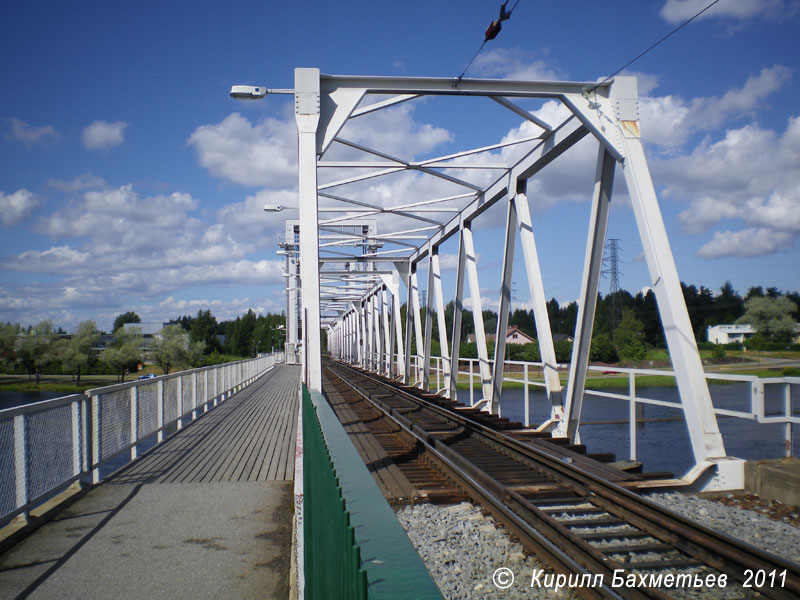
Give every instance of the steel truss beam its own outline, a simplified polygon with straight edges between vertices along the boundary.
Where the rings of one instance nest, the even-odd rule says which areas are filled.
[[[444,394],[455,397],[461,338],[464,283],[469,284],[484,409],[495,410],[501,399],[505,332],[510,308],[510,289],[517,234],[523,251],[551,411],[551,426],[566,420],[566,433],[575,440],[578,432],[615,165],[622,165],[678,381],[696,461],[725,455],[662,218],[640,140],[636,78],[618,77],[602,83],[378,77],[323,76],[315,69],[296,70],[296,111],[300,144],[301,268],[303,311],[307,318],[306,374],[310,387],[316,386],[319,361],[318,320],[324,300],[339,317],[333,325],[335,352],[343,358],[411,382],[412,339],[416,348],[416,383],[427,389],[430,385],[433,317],[436,312],[445,374]],[[565,414],[549,320],[526,187],[531,178],[589,134],[599,142],[598,159]],[[348,120],[427,95],[482,96],[542,129],[540,134],[513,142],[497,144],[423,160],[408,160],[346,139],[341,132]],[[495,357],[492,364],[488,357],[472,225],[490,207],[503,200],[508,204]],[[464,193],[442,198],[394,198],[390,207],[375,199],[367,201],[328,191],[411,169],[466,189]],[[321,257],[318,226],[346,225],[366,216],[416,220],[416,225],[369,236],[350,233],[322,244],[332,247]],[[460,235],[452,333],[448,348],[438,248],[453,235]],[[556,99],[569,109],[572,115],[561,123],[546,123],[515,102],[523,98]],[[461,164],[453,160],[502,148],[513,143],[530,143],[523,156],[510,166],[482,160]],[[352,271],[367,280],[356,282],[346,268],[319,273],[320,263],[395,263],[394,270]],[[485,187],[446,173],[448,169],[503,169],[503,173]],[[334,141],[370,156],[359,161],[320,161]],[[417,266],[428,258],[427,302],[424,335],[420,312]],[[369,170],[317,184],[318,167]],[[345,214],[318,220],[317,194],[340,205],[324,207],[324,212]],[[400,316],[400,280],[407,286],[405,336]],[[370,245],[359,256],[346,254],[347,246]],[[330,277],[340,277],[346,284],[338,287],[325,285]],[[395,96],[372,103],[362,101],[375,94]],[[400,248],[378,249],[383,242]],[[349,310],[340,303],[356,299]],[[417,234],[429,235],[422,244]]]

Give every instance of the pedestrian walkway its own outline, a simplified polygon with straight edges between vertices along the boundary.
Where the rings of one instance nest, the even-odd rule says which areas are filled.
[[[279,366],[155,448],[127,468],[94,489],[47,524],[0,557],[0,598],[193,598],[288,598],[289,589],[294,453],[298,404],[299,367]]]

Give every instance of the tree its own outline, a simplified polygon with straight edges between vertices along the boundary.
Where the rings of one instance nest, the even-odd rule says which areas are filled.
[[[720,288],[720,292],[714,300],[714,316],[717,324],[722,323],[732,323],[744,313],[744,304],[743,300],[733,287],[730,281],[726,281],[726,283]]]
[[[119,381],[123,383],[125,374],[137,368],[141,355],[142,338],[138,329],[128,330],[121,328],[115,333],[115,340],[111,347],[104,350],[100,355],[99,359],[115,374],[119,376]]]
[[[189,329],[191,342],[202,342],[204,351],[220,350],[220,345],[216,336],[218,325],[216,318],[211,313],[210,309],[205,311],[198,311],[197,316],[191,320]]]
[[[115,320],[113,326],[112,333],[116,333],[124,324],[129,323],[140,323],[141,319],[134,311],[130,311],[125,313],[118,315]]]
[[[94,321],[89,320],[79,323],[73,336],[66,344],[63,350],[62,359],[62,369],[77,376],[76,384],[80,386],[81,370],[89,367],[94,356],[94,349],[99,338],[99,332]]]
[[[632,309],[623,307],[622,318],[614,333],[613,338],[620,359],[627,362],[637,363],[645,358],[646,350],[643,340],[644,334],[642,323],[636,318]]]
[[[590,360],[596,362],[613,363],[618,360],[617,350],[612,341],[611,336],[607,333],[601,333],[593,337],[590,349]]]
[[[159,333],[159,337],[155,339],[150,347],[149,352],[151,358],[156,365],[162,370],[164,374],[168,374],[175,365],[189,362],[189,334],[179,325],[168,325],[162,328]]]
[[[795,309],[794,303],[785,296],[779,296],[775,298],[767,296],[753,296],[744,302],[745,313],[738,319],[737,323],[752,325],[758,335],[767,341],[776,342],[785,342],[790,340],[794,332],[795,325],[792,314]]]
[[[4,323],[6,324],[0,324],[0,363],[4,364],[13,362],[16,356],[16,351],[17,339],[20,334],[20,326],[17,324]]]
[[[38,385],[42,369],[55,360],[55,342],[56,338],[52,321],[47,320],[39,323],[18,339],[17,354],[18,358],[29,374],[34,373]]]

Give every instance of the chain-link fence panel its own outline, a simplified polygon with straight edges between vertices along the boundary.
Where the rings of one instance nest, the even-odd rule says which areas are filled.
[[[158,382],[139,385],[137,391],[138,396],[137,427],[138,435],[140,439],[155,432],[159,428],[158,415]]]
[[[14,417],[0,421],[0,515],[5,515],[13,511],[16,507],[15,468],[15,456]]]
[[[179,415],[178,378],[173,377],[163,382],[164,388],[164,417],[165,423],[176,421]]]
[[[199,407],[206,402],[208,398],[207,399],[206,374],[205,370],[197,373],[197,403]]]
[[[73,476],[74,472],[72,408],[71,404],[64,405],[28,414],[25,419],[28,492],[29,501],[49,491]]]
[[[193,402],[194,392],[194,374],[192,373],[181,376],[181,386],[182,396],[181,400],[182,408],[182,414],[186,414],[194,408]]]
[[[105,460],[131,444],[131,427],[130,400],[131,394],[130,389],[124,389],[103,394],[99,396],[100,430],[100,462]]]

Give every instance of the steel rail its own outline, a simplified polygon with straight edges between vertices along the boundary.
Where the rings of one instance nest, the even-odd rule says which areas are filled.
[[[776,598],[796,598],[800,596],[800,566],[681,516],[593,473],[566,462],[560,457],[524,443],[446,408],[438,406],[401,387],[396,383],[377,378],[342,363],[337,364],[343,368],[411,402],[480,436],[484,443],[515,460],[529,463],[531,468],[609,513],[682,553],[743,583],[746,569],[755,572],[787,571],[784,588],[758,588],[759,593]],[[637,568],[635,562],[624,565],[617,563],[576,535],[513,489],[509,489],[489,474],[474,466],[439,439],[435,433],[427,432],[406,415],[407,409],[394,409],[358,389],[351,376],[343,381],[422,442],[433,454],[442,460],[471,487],[473,482],[478,496],[506,519],[511,519],[512,528],[527,539],[532,539],[526,531],[532,527],[536,531],[534,547],[549,553],[548,547],[566,543],[580,548],[582,564],[589,565],[594,573],[617,569]],[[557,570],[564,567],[563,560],[551,565]],[[657,595],[632,597],[665,597],[660,591],[652,590]],[[516,523],[521,517],[527,521],[526,527]],[[624,589],[611,592],[644,591]],[[548,543],[541,543],[543,534]],[[571,566],[568,572],[577,573]]]
[[[498,489],[505,491],[503,485],[477,470],[460,456],[443,445],[432,443],[427,436],[421,436],[419,428],[393,410],[382,405],[352,383],[333,371],[346,385],[393,421],[406,433],[414,437],[423,445],[430,455],[439,461],[451,477],[463,485],[467,491],[523,540],[523,544],[530,549],[544,562],[558,573],[585,575],[592,577],[598,573],[604,574],[602,587],[581,589],[581,594],[584,598],[615,600],[626,598],[636,599],[651,598],[663,599],[668,597],[656,591],[625,590],[619,593],[608,584],[613,570],[608,568],[612,561],[583,561],[541,532],[522,516],[509,509]],[[622,565],[614,565],[622,570]]]

